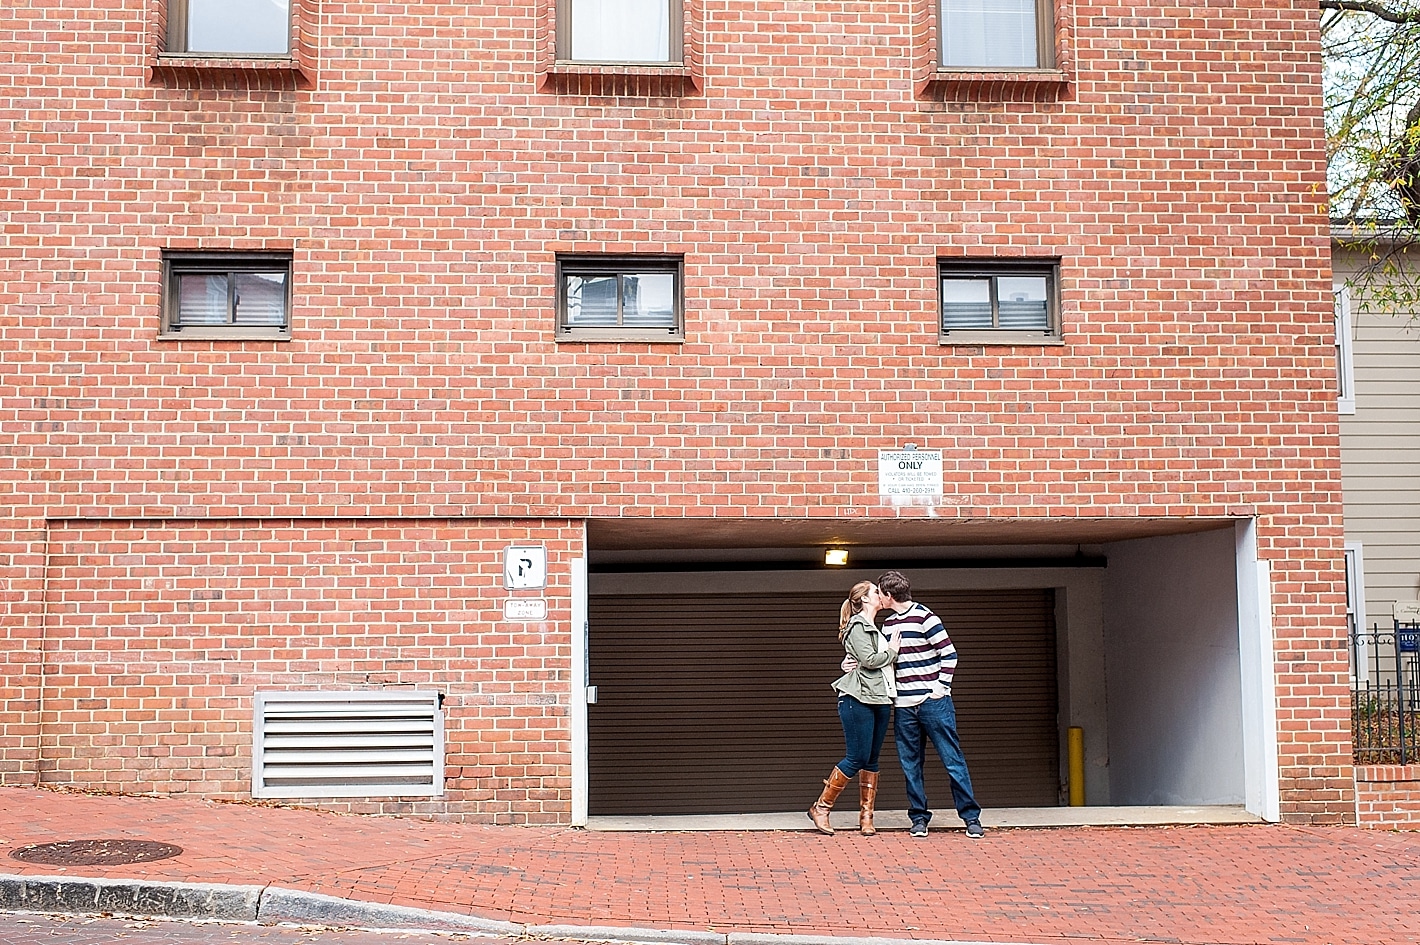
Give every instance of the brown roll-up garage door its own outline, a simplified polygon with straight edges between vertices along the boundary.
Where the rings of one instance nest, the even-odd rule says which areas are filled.
[[[627,815],[793,811],[808,807],[832,765],[843,756],[843,742],[832,684],[842,652],[836,638],[839,594],[785,593],[771,596],[689,595],[593,596],[589,602],[590,682],[598,687],[598,702],[589,707],[590,814]],[[1056,806],[1059,777],[1053,591],[1033,590],[922,592],[916,596],[942,618],[962,657],[953,691],[960,732],[978,799],[984,807]],[[882,752],[881,810],[907,807],[890,729]],[[927,789],[933,808],[947,816],[952,808],[949,784],[934,754],[929,751]]]

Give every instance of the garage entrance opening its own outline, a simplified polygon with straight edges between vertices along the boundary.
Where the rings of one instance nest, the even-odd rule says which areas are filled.
[[[1275,770],[1267,768],[1268,636],[1266,580],[1248,541],[1248,525],[1228,520],[1124,520],[985,522],[589,521],[585,611],[585,684],[597,693],[574,726],[578,802],[601,829],[677,829],[690,817],[722,829],[735,823],[807,829],[804,812],[844,749],[831,682],[840,674],[837,611],[852,584],[897,567],[911,579],[915,597],[940,615],[961,656],[953,691],[963,745],[985,817],[1010,816],[1018,822],[1067,823],[1066,810],[1096,811],[1074,822],[1145,823],[1229,822],[1258,816]],[[882,752],[879,811],[901,814],[907,802],[891,732]],[[1067,808],[1067,729],[1083,730],[1086,808]],[[946,774],[930,752],[926,772],[930,803],[947,824],[954,822]],[[824,547],[848,547],[848,567],[825,567]],[[852,788],[840,808],[857,806]]]

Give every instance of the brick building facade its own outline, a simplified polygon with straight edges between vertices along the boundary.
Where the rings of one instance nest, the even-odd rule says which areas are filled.
[[[1060,724],[1088,724],[1095,798],[1122,803],[1240,803],[1291,822],[1353,822],[1330,274],[1314,3],[1144,7],[1065,1],[1038,11],[1038,56],[989,64],[952,62],[936,3],[702,0],[671,4],[670,49],[624,63],[579,56],[565,28],[585,0],[398,6],[294,0],[283,50],[211,52],[174,39],[172,2],[193,22],[208,14],[179,0],[18,0],[0,24],[7,146],[0,335],[0,570],[4,627],[0,775],[5,782],[251,797],[255,694],[270,691],[436,691],[442,695],[442,779],[434,796],[311,797],[324,806],[514,823],[567,823],[598,811],[598,767],[619,763],[581,695],[598,673],[599,594],[639,613],[636,585],[733,587],[755,569],[837,604],[851,578],[787,566],[838,542],[874,569],[893,560],[942,577],[943,594],[977,592],[961,562],[1052,590]],[[884,495],[877,451],[911,444],[942,453],[944,488],[925,503]],[[1193,787],[1128,719],[1201,719],[1168,735],[1178,758],[1217,759],[1222,782]],[[1178,673],[1192,602],[1216,608],[1227,659]],[[505,588],[507,547],[545,549],[546,587]],[[1073,554],[1096,562],[1089,591],[1042,575]],[[545,619],[508,618],[507,599],[544,601]],[[780,662],[825,691],[832,662],[803,666]],[[1097,597],[1098,607],[1063,630],[1064,608]],[[1160,609],[1169,588],[1187,590],[1185,606]]]

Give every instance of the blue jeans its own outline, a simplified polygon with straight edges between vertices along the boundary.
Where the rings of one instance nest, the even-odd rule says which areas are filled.
[[[949,696],[938,699],[929,699],[917,706],[897,708],[894,723],[895,742],[906,782],[910,819],[913,824],[930,822],[933,813],[928,809],[924,783],[924,762],[926,742],[930,740],[950,777],[953,799],[957,811],[964,822],[979,820],[981,809],[974,798],[966,762],[962,753],[958,736],[953,702]]]
[[[840,695],[838,701],[838,710],[844,733],[847,754],[836,766],[850,780],[861,770],[875,772],[879,771],[879,754],[886,735],[892,709],[891,705],[868,705],[850,696]]]

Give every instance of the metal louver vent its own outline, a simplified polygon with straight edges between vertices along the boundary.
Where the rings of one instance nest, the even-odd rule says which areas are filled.
[[[437,692],[399,690],[334,692],[256,692],[253,765],[253,796],[257,798],[310,797],[436,796],[443,792],[443,720]]]

